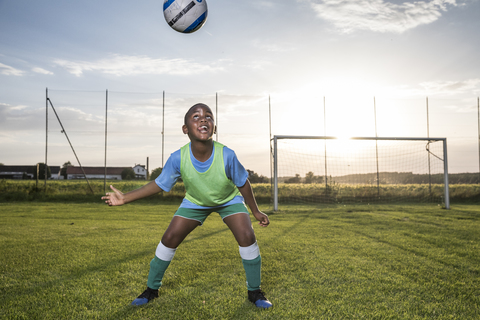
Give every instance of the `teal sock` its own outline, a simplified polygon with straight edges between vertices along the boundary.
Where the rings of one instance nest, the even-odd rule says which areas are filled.
[[[258,257],[252,260],[248,260],[242,259],[242,262],[245,270],[247,282],[247,287],[249,291],[253,291],[259,289],[260,289],[261,281],[261,256],[259,255]]]
[[[169,265],[171,261],[164,261],[155,256],[151,261],[150,264],[150,268],[148,276],[147,286],[152,289],[156,290],[160,288],[162,284],[162,280],[165,272]]]

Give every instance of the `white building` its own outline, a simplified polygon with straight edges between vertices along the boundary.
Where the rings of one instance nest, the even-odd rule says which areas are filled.
[[[141,179],[146,180],[147,178],[147,171],[145,167],[145,165],[135,164],[135,165],[133,168],[134,171],[136,176],[136,179]]]

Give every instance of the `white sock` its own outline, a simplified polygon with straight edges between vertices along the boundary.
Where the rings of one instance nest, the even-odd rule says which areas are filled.
[[[164,246],[162,242],[161,241],[157,247],[155,255],[160,259],[164,261],[172,261],[176,251],[176,249],[169,248],[165,246]]]
[[[245,260],[252,260],[256,258],[260,255],[259,247],[256,241],[255,243],[250,246],[246,247],[239,247],[239,250],[241,258]]]

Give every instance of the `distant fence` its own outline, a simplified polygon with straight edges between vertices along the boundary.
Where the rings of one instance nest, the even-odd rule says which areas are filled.
[[[184,114],[191,105],[202,102],[210,106],[216,117],[217,133],[213,138],[234,149],[245,168],[271,178],[271,147],[270,140],[273,135],[390,136],[439,136],[447,138],[449,151],[449,173],[480,172],[480,111],[478,98],[470,100],[416,97],[399,99],[378,97],[341,97],[268,95],[228,94],[189,94],[164,92],[148,93],[105,91],[47,90],[45,102],[46,108],[46,121],[45,162],[50,165],[61,165],[67,161],[78,164],[66,138],[66,132],[82,166],[133,166],[137,164],[146,164],[148,157],[150,170],[163,166],[169,155],[188,141],[181,131]],[[50,103],[54,106],[63,125],[62,129]]]

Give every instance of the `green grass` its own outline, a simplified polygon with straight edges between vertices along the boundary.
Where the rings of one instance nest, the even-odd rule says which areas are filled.
[[[325,189],[325,184],[289,184],[281,183],[278,190],[280,203],[325,203],[329,204],[336,203],[409,203],[413,202],[439,204],[443,203],[444,186],[432,184],[431,192],[428,184],[411,184],[381,185],[379,190],[376,186],[365,185],[331,184]],[[59,202],[92,202],[97,200],[99,195],[104,194],[104,180],[91,180],[90,184],[94,191],[93,195],[85,180],[48,180],[46,191],[44,181],[39,181],[38,186],[34,180],[4,180],[0,181],[0,202],[24,201]],[[462,203],[467,202],[476,203],[480,202],[480,184],[451,184],[449,188],[450,192],[450,201]],[[163,201],[181,200],[186,192],[182,183],[177,183],[169,193],[164,192],[153,196],[148,201],[153,199]],[[257,201],[263,203],[270,203],[272,198],[271,184],[252,184]],[[105,183],[108,191],[110,183],[123,192],[127,192],[138,188],[146,184],[146,181],[115,181]]]
[[[145,289],[150,259],[178,204],[139,203],[113,208],[97,203],[0,203],[0,319],[476,319],[480,318],[480,281],[479,230],[480,209],[474,205],[454,205],[450,211],[430,205],[367,206],[282,206],[282,211],[271,215],[271,226],[263,229],[254,224],[263,259],[263,289],[274,304],[273,310],[260,311],[247,301],[244,273],[234,238],[216,214],[208,218],[204,226],[197,228],[179,248],[165,276],[159,298],[143,307],[130,307],[130,302]]]

